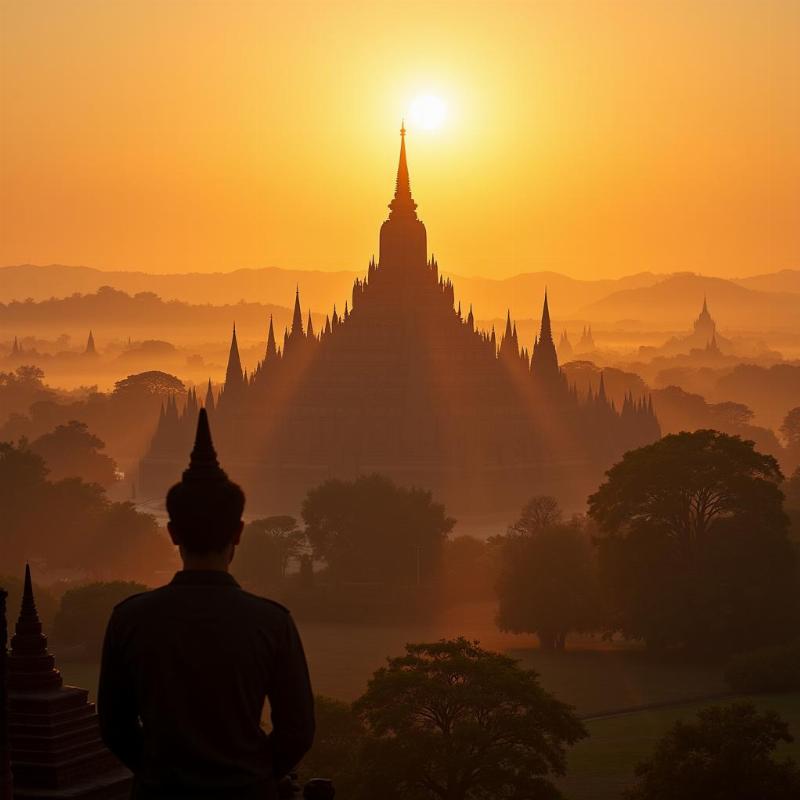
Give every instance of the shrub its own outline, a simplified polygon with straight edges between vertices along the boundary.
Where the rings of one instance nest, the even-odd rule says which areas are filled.
[[[141,584],[130,582],[114,581],[116,582],[94,583],[67,591],[62,598],[61,605],[55,619],[53,639],[57,641],[59,647],[80,647],[82,656],[92,660],[99,658],[107,623],[114,606],[131,595],[145,591],[147,587]]]

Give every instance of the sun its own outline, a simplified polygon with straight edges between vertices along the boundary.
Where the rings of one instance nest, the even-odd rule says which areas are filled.
[[[414,98],[410,104],[408,117],[412,126],[423,130],[434,131],[441,129],[447,117],[447,104],[439,97],[432,94],[422,94]]]

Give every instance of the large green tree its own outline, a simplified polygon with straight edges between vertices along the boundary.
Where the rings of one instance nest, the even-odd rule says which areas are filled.
[[[299,526],[296,518],[288,515],[279,515],[254,520],[246,525],[233,565],[234,574],[245,583],[258,589],[272,589],[285,579],[288,567],[292,559],[297,559],[303,551],[306,540],[305,533]]]
[[[131,503],[110,503],[102,486],[86,483],[79,478],[67,478],[53,482],[48,479],[48,471],[43,459],[24,444],[18,446],[0,442],[0,562],[6,572],[22,571],[26,559],[46,569],[80,569],[93,576],[151,577],[155,571],[171,569],[173,549],[152,515],[140,513]]]
[[[107,488],[116,481],[116,462],[102,451],[106,444],[99,438],[90,432],[86,423],[72,420],[65,424],[57,426],[54,430],[39,437],[30,444],[31,449],[42,457],[48,466],[51,481],[71,477],[78,477],[90,483],[95,483]]]
[[[368,796],[396,800],[419,800],[438,798],[445,800],[542,800],[561,797],[549,776],[565,774],[566,748],[587,734],[571,710],[540,687],[536,674],[505,655],[485,650],[462,638],[447,641],[406,645],[406,655],[390,659],[387,666],[377,671],[355,707],[369,730],[363,751],[362,764]]]
[[[543,649],[563,651],[569,632],[593,630],[599,622],[596,564],[590,537],[578,520],[568,524],[550,524],[531,534],[501,537],[502,567],[497,585],[498,605],[497,623],[501,630],[537,634]]]
[[[127,377],[116,382],[113,391],[115,395],[127,395],[131,396],[142,395],[155,395],[161,397],[168,397],[175,394],[180,395],[186,392],[186,388],[183,382],[175,376],[158,370],[153,370],[129,375]]]
[[[134,582],[113,581],[92,583],[69,590],[62,597],[59,611],[56,615],[52,633],[54,641],[61,646],[81,647],[82,656],[91,661],[99,660],[104,636],[108,620],[115,605],[133,595],[146,591],[147,587]]]
[[[607,480],[589,500],[589,513],[599,527],[598,543],[601,580],[612,612],[608,627],[656,646],[678,645],[714,649],[752,646],[781,639],[795,619],[797,587],[795,554],[787,536],[788,521],[782,507],[781,474],[775,458],[756,452],[751,442],[709,430],[667,436],[653,444],[627,453],[608,473]]]
[[[787,724],[774,712],[759,713],[751,704],[740,703],[727,706],[713,706],[699,712],[696,722],[677,722],[657,745],[653,757],[638,766],[636,785],[624,794],[627,800],[756,800],[796,800],[800,795],[800,770],[792,760],[776,760],[774,752],[779,743],[792,741]]]
[[[330,480],[310,491],[303,503],[302,516],[306,526],[306,533],[316,558],[324,559],[334,577],[341,580],[399,584],[426,583],[439,572],[443,542],[455,523],[446,514],[444,507],[434,501],[430,492],[419,489],[398,486],[385,476],[373,474],[350,481]]]

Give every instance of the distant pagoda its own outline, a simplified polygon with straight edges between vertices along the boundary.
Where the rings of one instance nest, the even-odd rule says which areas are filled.
[[[576,351],[581,352],[592,352],[596,349],[596,345],[593,336],[591,325],[588,325],[583,328],[582,334],[577,344]]]
[[[90,329],[88,336],[87,341],[83,355],[87,357],[94,357],[98,355],[97,353],[94,336],[92,331]]]
[[[454,302],[454,285],[440,274],[437,259],[427,251],[427,234],[411,192],[403,128],[394,196],[379,234],[379,259],[371,258],[364,278],[355,279],[351,299],[340,316],[335,306],[318,334],[305,324],[299,289],[295,294],[292,320],[279,350],[271,318],[262,359],[248,376],[242,367],[235,328],[232,336],[225,381],[219,396],[207,393],[206,405],[213,415],[218,449],[248,493],[249,507],[258,513],[296,511],[309,488],[329,478],[349,478],[373,472],[384,473],[401,484],[428,488],[455,513],[516,510],[534,493],[553,494],[570,503],[582,502],[610,464],[627,450],[659,438],[659,426],[647,403],[637,403],[634,413],[623,416],[606,400],[580,398],[560,369],[550,321],[550,298],[544,297],[539,332],[529,348],[522,343],[509,310],[502,339],[477,328],[471,306],[466,319]],[[141,491],[157,496],[179,477],[185,448],[190,445],[198,398],[194,394],[183,411],[171,400],[163,410],[150,448],[139,469]]]
[[[15,800],[52,800],[63,798],[78,800],[125,800],[131,796],[132,776],[105,747],[101,740],[94,704],[88,701],[88,690],[64,685],[54,658],[49,652],[35,604],[30,569],[26,566],[23,599],[7,662],[8,682],[8,725]]]
[[[568,336],[566,329],[565,328],[562,332],[557,349],[558,356],[561,362],[569,360],[573,357],[574,351]]]

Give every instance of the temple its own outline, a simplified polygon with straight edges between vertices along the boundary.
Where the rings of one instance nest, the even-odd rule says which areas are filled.
[[[64,685],[54,658],[49,652],[35,604],[30,569],[26,567],[23,598],[20,613],[11,642],[11,650],[5,661],[7,676],[7,729],[14,800],[41,800],[63,798],[79,800],[122,800],[131,796],[132,776],[105,747],[100,738],[97,716],[86,689]]]
[[[582,503],[610,464],[628,449],[655,440],[661,432],[646,398],[633,399],[618,411],[604,395],[579,396],[561,372],[552,333],[549,297],[544,296],[539,333],[529,347],[520,341],[510,312],[499,345],[495,333],[479,330],[471,307],[466,317],[454,305],[454,288],[427,250],[427,234],[411,192],[405,132],[402,128],[395,191],[379,236],[379,259],[370,261],[364,278],[355,280],[351,299],[340,316],[335,307],[318,334],[304,320],[299,286],[295,296],[293,318],[279,349],[270,319],[262,359],[249,375],[243,370],[234,327],[224,386],[217,397],[209,387],[204,404],[213,418],[219,452],[248,493],[249,508],[263,513],[297,510],[308,489],[327,479],[380,471],[402,484],[428,488],[455,513],[517,510],[532,493],[552,493],[566,503]],[[140,466],[140,484],[146,493],[158,496],[180,475],[183,454],[190,443],[199,400],[194,390],[182,409],[171,399],[162,411],[149,451]]]

